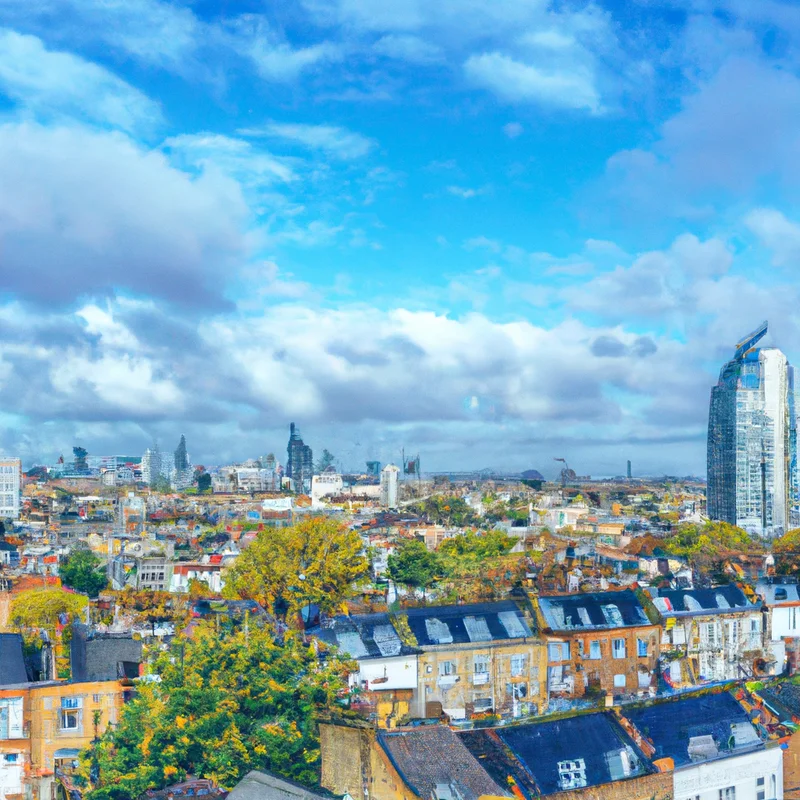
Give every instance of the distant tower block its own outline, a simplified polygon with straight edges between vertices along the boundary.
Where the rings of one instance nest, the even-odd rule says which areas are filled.
[[[631,460],[627,460],[627,478],[629,481],[632,477],[632,467]]]

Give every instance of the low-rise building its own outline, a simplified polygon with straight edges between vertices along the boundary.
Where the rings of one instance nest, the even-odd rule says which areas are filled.
[[[647,592],[662,619],[661,644],[661,655],[665,678],[672,686],[679,687],[713,681],[739,680],[763,675],[767,671],[763,642],[762,615],[761,607],[749,601],[741,587],[731,584],[708,589],[668,590],[651,588]]]
[[[223,566],[220,559],[220,563],[178,563],[173,565],[169,587],[169,592],[180,593],[188,592],[192,579],[205,583],[213,594],[221,594],[224,583],[222,576]]]
[[[796,578],[775,577],[762,580],[756,586],[756,592],[762,600],[766,612],[765,643],[770,653],[774,671],[779,674],[785,667],[794,674],[800,665],[800,588]]]
[[[409,609],[395,616],[395,627],[408,644],[419,649],[418,665],[419,683],[412,710],[412,717],[435,717],[443,713],[454,721],[482,714],[492,714],[511,719],[543,713],[547,706],[546,676],[547,652],[543,642],[534,632],[519,606],[511,601]]]
[[[76,766],[79,752],[118,720],[124,697],[124,685],[118,681],[74,682],[49,681],[37,683],[24,683],[0,686],[0,799],[23,795],[33,800],[51,800],[55,780],[62,776],[69,776]]]
[[[657,621],[651,621],[633,590],[627,590],[539,597],[537,603],[540,627],[547,634],[548,654],[547,682],[550,697],[580,698],[590,691],[614,695],[632,695],[646,693],[655,688],[655,669],[659,656],[661,630]]]

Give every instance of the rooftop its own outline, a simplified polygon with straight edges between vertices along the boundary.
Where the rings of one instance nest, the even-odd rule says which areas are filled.
[[[607,629],[642,626],[651,624],[634,592],[630,590],[539,597],[539,606],[547,627],[553,631],[561,631]]]
[[[756,591],[764,600],[767,605],[797,604],[800,603],[800,585],[795,581],[781,581],[771,580],[769,581],[760,581],[756,587]]]
[[[736,751],[752,749],[763,745],[743,708],[729,693],[721,693],[656,704],[627,711],[626,716],[655,747],[654,759],[672,758],[676,767],[684,766],[699,761],[731,755]]]
[[[15,633],[0,633],[0,687],[6,687],[26,683],[28,678],[23,652],[23,642],[21,634]]]
[[[352,657],[359,659],[377,658],[407,655],[417,651],[404,644],[394,627],[388,614],[384,613],[335,617],[328,626],[310,631],[314,636],[337,646]]]
[[[661,590],[653,588],[646,590],[653,600],[654,605],[663,616],[687,616],[720,612],[752,611],[758,610],[758,606],[749,601],[740,587],[731,584],[708,589],[697,589]]]
[[[610,712],[601,712],[559,720],[518,726],[498,731],[499,737],[528,774],[532,776],[541,794],[546,795],[565,790],[599,785],[630,777],[635,777],[651,771],[648,761],[638,750]],[[479,744],[477,737],[471,744],[471,749]]]
[[[455,644],[518,639],[533,636],[532,632],[526,621],[520,608],[512,601],[463,605],[435,606],[409,609],[404,612],[408,620],[408,624],[420,647],[448,644]]]
[[[419,798],[431,798],[438,787],[453,785],[463,800],[476,800],[483,795],[510,796],[489,775],[473,756],[456,733],[441,724],[388,732],[384,731],[378,732],[378,740],[402,779]]]
[[[297,783],[257,770],[252,770],[234,787],[228,795],[228,800],[317,800],[321,798],[330,798],[334,796],[323,790],[317,793]]]

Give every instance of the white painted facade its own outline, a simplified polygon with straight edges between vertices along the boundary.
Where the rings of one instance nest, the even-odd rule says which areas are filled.
[[[385,508],[396,508],[398,500],[398,486],[400,469],[394,464],[389,464],[381,470],[380,495],[380,504]]]
[[[17,458],[1,457],[0,462],[0,518],[18,519],[20,514],[21,500],[21,460]]]
[[[25,789],[23,785],[24,769],[24,754],[21,752],[14,752],[4,748],[0,753],[0,800],[25,794]]]
[[[319,505],[321,498],[328,496],[342,494],[344,487],[344,482],[342,476],[337,473],[323,473],[312,477],[311,492],[312,506]]]
[[[677,768],[673,774],[674,800],[783,800],[783,751],[779,746]]]
[[[358,660],[359,672],[350,676],[350,684],[370,691],[381,691],[401,689],[416,689],[417,685],[418,671],[417,655],[411,655]]]

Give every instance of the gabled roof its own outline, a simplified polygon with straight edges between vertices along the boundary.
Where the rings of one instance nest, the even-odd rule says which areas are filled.
[[[389,732],[380,730],[378,740],[392,764],[408,787],[420,798],[431,798],[437,786],[454,786],[463,800],[476,800],[483,795],[511,796],[497,784],[469,751],[455,732],[441,724]]]
[[[0,687],[26,683],[28,678],[23,652],[23,642],[21,634],[15,633],[0,633]]]
[[[420,647],[448,644],[480,643],[490,641],[500,641],[524,638],[533,635],[519,607],[512,600],[499,602],[463,605],[435,606],[409,609],[405,611],[409,627]]]
[[[749,601],[741,588],[733,584],[707,589],[692,589],[670,590],[652,588],[647,590],[657,610],[665,617],[687,616],[705,614],[757,611],[759,607]]]
[[[299,784],[262,771],[252,770],[235,786],[227,796],[229,800],[317,800],[334,797],[326,791],[315,792]]]
[[[553,631],[595,630],[642,626],[651,624],[634,592],[629,590],[607,592],[587,593],[540,597],[538,602],[547,627]]]

